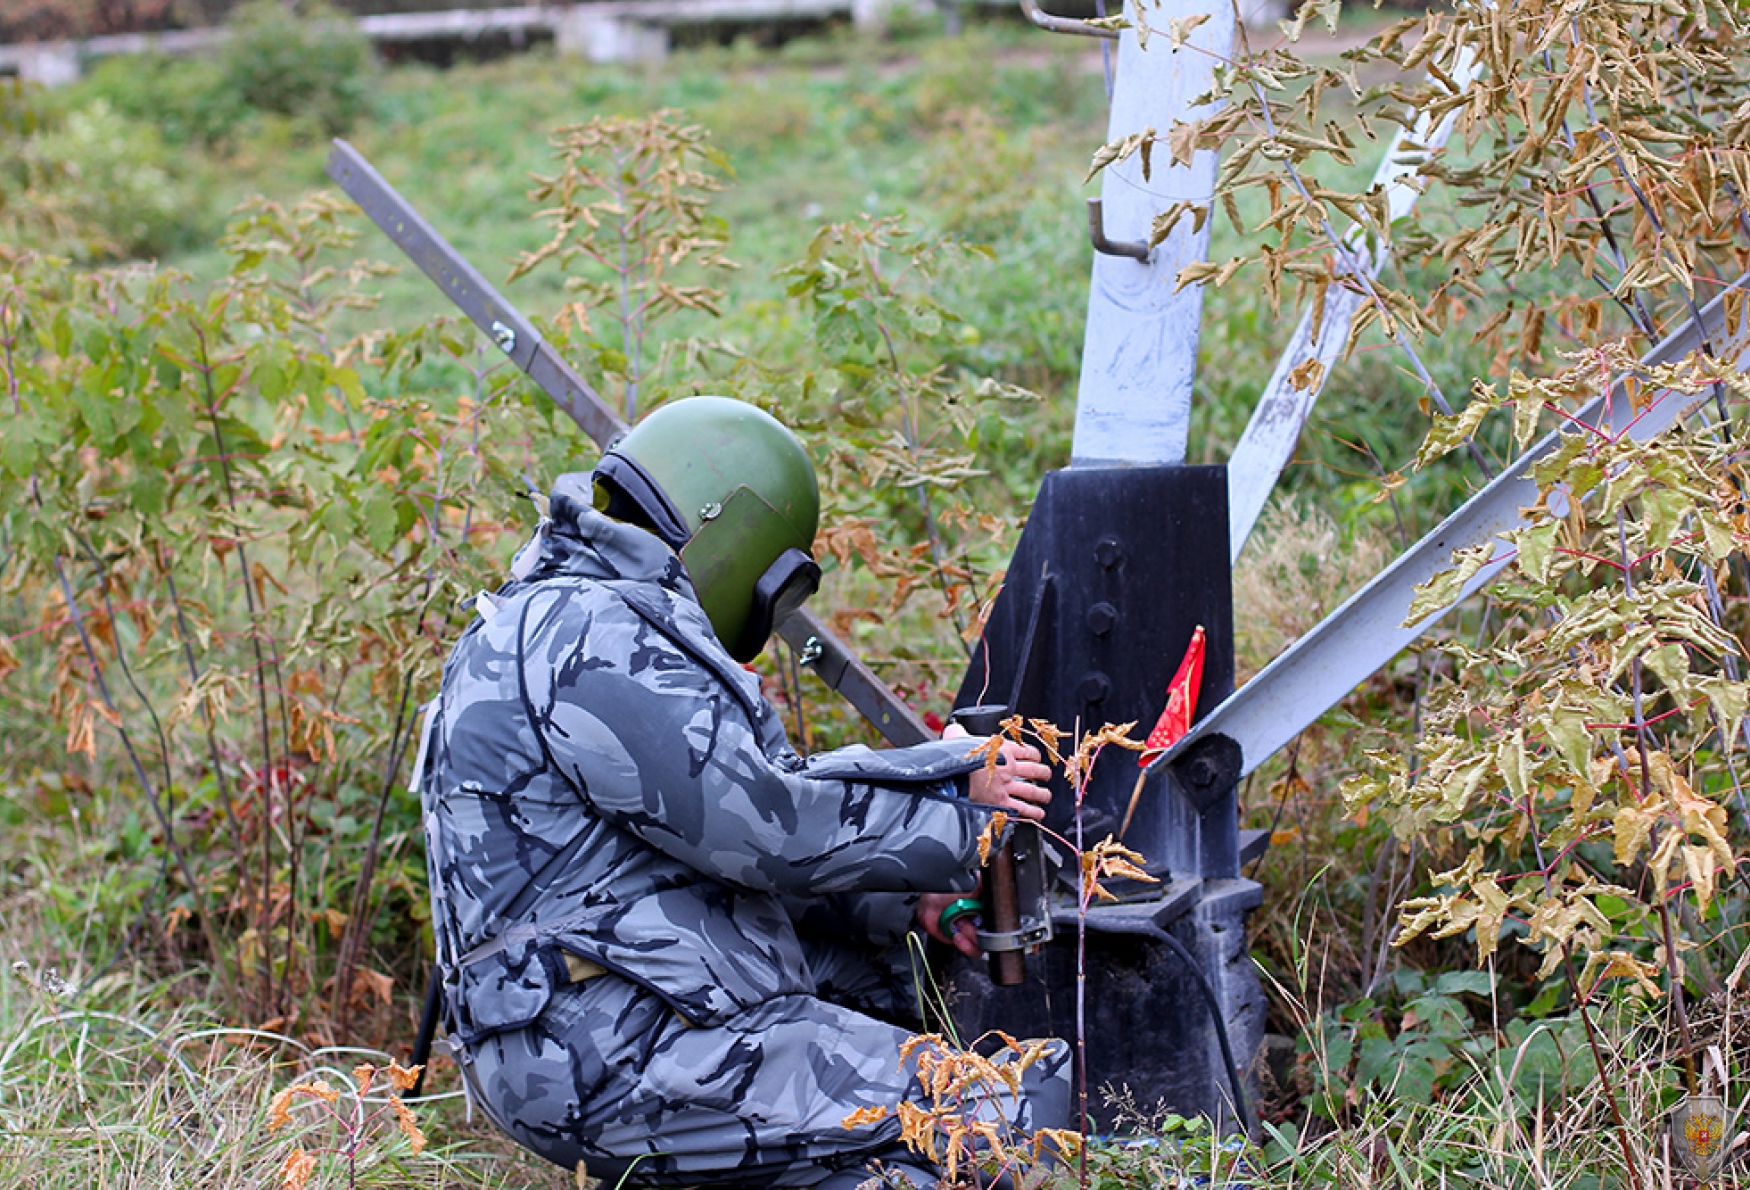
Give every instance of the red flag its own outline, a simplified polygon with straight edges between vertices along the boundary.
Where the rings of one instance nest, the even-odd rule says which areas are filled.
[[[1167,704],[1155,726],[1148,736],[1138,760],[1139,767],[1146,767],[1152,760],[1166,751],[1187,734],[1194,717],[1202,677],[1205,652],[1205,630],[1200,624],[1195,630],[1179,667],[1169,686]]]

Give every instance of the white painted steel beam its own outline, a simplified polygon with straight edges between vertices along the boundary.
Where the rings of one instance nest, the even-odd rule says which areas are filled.
[[[1295,452],[1299,435],[1341,353],[1356,314],[1368,300],[1357,282],[1334,282],[1328,289],[1319,327],[1313,325],[1314,308],[1310,302],[1302,312],[1296,328],[1264,390],[1228,464],[1231,557],[1236,561],[1280,476]],[[1459,115],[1455,108],[1436,124],[1424,114],[1412,130],[1398,129],[1372,181],[1385,190],[1392,222],[1408,214],[1422,192],[1415,171],[1446,143]],[[1350,254],[1370,279],[1378,275],[1389,254],[1367,246],[1363,235],[1352,234],[1347,241]],[[1465,49],[1450,73],[1459,90],[1467,89],[1482,69],[1474,52]],[[1308,361],[1316,359],[1323,367],[1316,381],[1298,389],[1290,376]]]
[[[1551,432],[1394,563],[1200,721],[1178,745],[1151,764],[1150,771],[1163,767],[1197,739],[1220,732],[1239,743],[1243,758],[1242,774],[1252,771],[1433,626],[1458,603],[1493,579],[1512,557],[1512,547],[1500,537],[1525,523],[1519,512],[1539,499],[1531,468],[1560,445],[1561,434]],[[1577,420],[1643,441],[1656,437],[1707,398],[1663,391],[1637,415],[1620,384],[1607,395],[1593,399],[1576,414]],[[1650,366],[1682,359],[1708,341],[1723,358],[1735,358],[1741,371],[1750,367],[1750,318],[1728,328],[1723,294],[1650,351],[1643,362]],[[1493,557],[1449,606],[1408,627],[1403,625],[1416,587],[1450,565],[1453,552],[1493,540],[1497,541]]]
[[[1207,256],[1210,223],[1194,233],[1187,217],[1144,263],[1121,256],[1094,255],[1072,454],[1072,466],[1157,465],[1181,462],[1185,458],[1202,300],[1200,285],[1174,293],[1178,270]],[[1228,0],[1164,0],[1158,5],[1139,5],[1154,31],[1143,49],[1133,28],[1122,32],[1108,134],[1113,141],[1151,127],[1164,138],[1175,119],[1189,121],[1209,113],[1190,102],[1212,87],[1214,67],[1231,56],[1234,40],[1234,10]],[[1105,231],[1113,241],[1147,241],[1155,215],[1183,199],[1206,206],[1213,199],[1216,153],[1199,150],[1190,166],[1174,166],[1163,147],[1153,157],[1150,179],[1143,180],[1140,154],[1104,170],[1102,188]],[[1167,33],[1171,22],[1203,14],[1209,16],[1176,51]]]

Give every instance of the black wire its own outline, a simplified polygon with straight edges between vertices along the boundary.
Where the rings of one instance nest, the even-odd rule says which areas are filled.
[[[1249,1105],[1235,1064],[1224,1017],[1205,973],[1186,947],[1171,933],[1157,926],[1150,926],[1147,933],[1166,942],[1188,966],[1195,978],[1212,1018],[1222,1058],[1234,1097],[1234,1106],[1243,1127],[1250,1131],[1252,1120]]]
[[[418,1071],[408,1096],[409,1100],[420,1098],[442,1008],[442,969],[434,958],[428,978],[419,1026],[410,1060],[413,1066]]]
[[[1153,922],[1125,923],[1110,922],[1105,924],[1098,932],[1146,937],[1166,942],[1187,965],[1194,977],[1211,1016],[1225,1069],[1233,1095],[1234,1107],[1243,1128],[1250,1132],[1253,1120],[1234,1059],[1225,1019],[1213,990],[1202,968],[1186,947],[1172,934]]]

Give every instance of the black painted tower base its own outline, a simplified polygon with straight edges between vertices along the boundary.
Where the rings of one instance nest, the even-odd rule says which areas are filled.
[[[1133,737],[1144,737],[1165,706],[1167,687],[1198,625],[1206,631],[1206,659],[1197,708],[1206,713],[1233,688],[1233,636],[1225,469],[1218,466],[1065,470],[1046,477],[957,700],[959,706],[1005,701],[1025,717],[1049,720],[1065,730],[1134,721]],[[1235,773],[1210,761],[1191,779],[1163,773],[1151,775],[1124,843],[1142,854],[1160,883],[1125,888],[1125,904],[1093,908],[1087,918],[1085,1010],[1090,1105],[1100,1130],[1111,1130],[1118,1114],[1108,1091],[1144,1109],[1204,1115],[1235,1128],[1234,1094],[1215,1019],[1198,975],[1162,933],[1170,933],[1195,962],[1214,1001],[1246,1099],[1256,1102],[1251,1068],[1263,1035],[1264,1004],[1245,938],[1245,916],[1262,901],[1259,885],[1240,878]],[[955,962],[950,973],[950,1004],[963,1038],[997,1029],[1018,1036],[1076,1038],[1077,933],[1071,869],[1053,905],[1056,937],[1027,957],[1028,980],[1014,989],[992,986],[981,963]],[[1089,778],[1080,825],[1086,846],[1118,831],[1140,770],[1134,753],[1108,748]],[[1047,820],[1049,830],[1075,841],[1074,794],[1060,779]]]

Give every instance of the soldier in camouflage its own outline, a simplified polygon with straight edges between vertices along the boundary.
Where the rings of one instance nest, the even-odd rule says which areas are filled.
[[[474,1099],[515,1140],[559,1165],[635,1186],[856,1186],[879,1160],[927,1188],[939,1175],[900,1146],[896,1116],[847,1129],[851,1112],[926,1098],[899,1055],[917,1002],[895,961],[914,922],[941,938],[940,909],[976,885],[977,841],[994,808],[1037,819],[1048,796],[1036,752],[1010,744],[994,773],[958,738],[881,752],[859,747],[801,759],[744,662],[819,581],[810,557],[819,499],[805,451],[777,421],[741,402],[699,397],[657,410],[605,457],[593,476],[562,476],[551,494],[548,520],[455,648],[428,716],[419,774],[446,1019]],[[1064,1125],[1068,1100],[1067,1052],[1059,1045],[1026,1072],[1022,1093],[981,1106],[1022,1129]],[[945,939],[975,954],[967,928]]]

